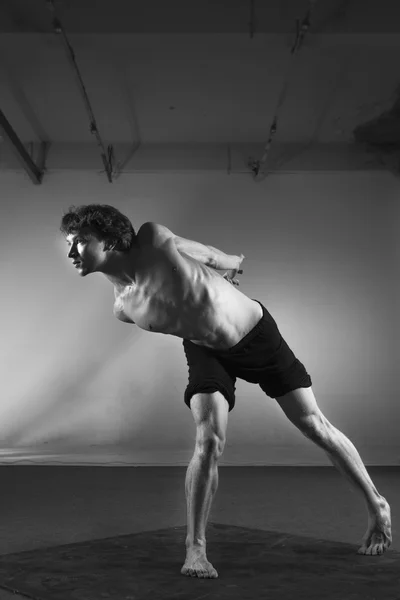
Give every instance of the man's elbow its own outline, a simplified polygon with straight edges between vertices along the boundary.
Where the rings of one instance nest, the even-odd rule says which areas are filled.
[[[207,266],[214,269],[219,269],[218,262],[217,258],[214,253],[212,253],[207,256],[205,261],[204,261],[206,265]]]

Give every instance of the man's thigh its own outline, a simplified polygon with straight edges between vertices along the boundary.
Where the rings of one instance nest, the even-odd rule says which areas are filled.
[[[183,344],[185,352],[189,373],[189,381],[184,396],[185,402],[190,409],[191,405],[191,399],[193,395],[201,393],[210,393],[218,391],[225,397],[229,405],[229,411],[232,410],[235,404],[235,389],[236,377],[231,374],[220,362],[217,357],[208,352],[206,348],[193,343],[187,340],[183,340]]]

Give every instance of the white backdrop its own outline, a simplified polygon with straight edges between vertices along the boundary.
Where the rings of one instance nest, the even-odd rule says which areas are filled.
[[[246,255],[240,290],[262,302],[275,317],[282,334],[312,376],[315,397],[326,416],[353,441],[367,464],[399,464],[398,422],[400,418],[398,370],[399,239],[398,181],[387,172],[274,174],[257,185],[248,174],[230,176],[218,173],[176,174],[128,174],[108,185],[104,175],[80,171],[47,173],[42,186],[34,186],[23,172],[2,172],[0,183],[1,215],[0,258],[2,286],[0,442],[2,463],[21,461],[120,464],[187,464],[193,452],[195,429],[190,410],[184,404],[183,395],[187,382],[187,366],[180,339],[146,332],[113,318],[113,287],[100,273],[82,279],[67,260],[67,247],[59,230],[61,215],[71,204],[110,203],[130,218],[136,231],[148,219],[164,224],[177,234],[219,248],[228,253]],[[330,464],[329,459],[294,428],[277,405],[255,385],[237,380],[236,408],[229,414],[228,437],[221,465],[262,464]]]

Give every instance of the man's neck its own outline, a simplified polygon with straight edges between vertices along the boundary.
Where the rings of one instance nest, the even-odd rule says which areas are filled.
[[[126,254],[122,254],[115,256],[115,260],[111,261],[109,267],[103,273],[108,280],[112,283],[117,293],[122,293],[128,286],[135,285],[136,281],[136,273],[139,254],[139,249],[136,245]]]

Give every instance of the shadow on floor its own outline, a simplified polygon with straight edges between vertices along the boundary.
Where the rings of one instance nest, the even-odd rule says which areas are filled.
[[[389,550],[382,556],[365,556],[357,554],[358,545],[328,541],[278,532],[263,531],[242,527],[209,523],[207,530],[208,558],[220,574],[218,579],[201,579],[183,576],[180,572],[184,561],[186,527],[173,527],[157,530],[0,556],[0,588],[22,594],[35,600],[98,600],[104,598],[111,600],[197,599],[202,598],[225,600],[266,598],[283,600],[304,599],[321,599],[372,600],[378,597],[393,600],[400,599],[400,553]]]

